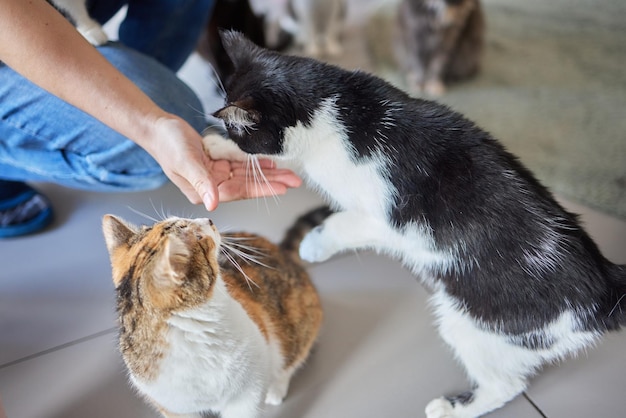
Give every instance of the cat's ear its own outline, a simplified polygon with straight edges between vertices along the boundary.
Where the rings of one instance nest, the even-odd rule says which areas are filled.
[[[219,34],[224,48],[236,70],[250,63],[252,57],[263,50],[251,41],[246,38],[242,33],[232,30],[220,30]]]
[[[187,246],[181,239],[174,235],[169,235],[166,239],[155,263],[153,274],[153,284],[160,289],[168,289],[182,284],[185,276],[190,256],[190,252]]]
[[[229,104],[212,115],[223,120],[227,127],[233,127],[242,129],[251,128],[256,124],[261,122],[261,113],[255,109],[254,99],[250,96]]]
[[[112,255],[114,251],[121,246],[126,246],[137,232],[137,227],[113,215],[108,214],[103,217],[102,227],[106,245],[110,255]]]

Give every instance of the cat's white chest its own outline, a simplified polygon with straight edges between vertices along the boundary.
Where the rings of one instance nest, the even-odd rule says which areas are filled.
[[[143,392],[170,411],[182,414],[205,410],[219,411],[223,406],[243,393],[249,391],[262,392],[266,387],[277,358],[257,327],[241,306],[229,296],[222,284],[214,289],[214,298],[199,308],[175,315],[169,320],[170,328],[167,338],[168,349],[160,363],[158,377],[149,383],[132,378],[133,383]]]
[[[345,210],[364,210],[376,216],[385,217],[390,197],[393,192],[391,184],[381,176],[381,169],[384,165],[383,157],[379,155],[357,161],[341,122],[337,118],[337,113],[332,100],[328,100],[321,105],[308,126],[299,123],[294,127],[288,128],[285,133],[285,155],[297,161],[302,169],[303,175],[311,184],[329,197]]]

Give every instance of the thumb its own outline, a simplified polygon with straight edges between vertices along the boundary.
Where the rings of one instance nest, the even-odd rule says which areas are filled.
[[[205,207],[208,211],[212,211],[217,208],[219,202],[217,186],[206,175],[197,178],[192,184],[192,185],[196,192],[200,197]]]
[[[212,211],[217,207],[219,202],[217,185],[213,181],[209,173],[201,166],[192,167],[188,164],[186,172],[173,173],[170,178],[187,198],[190,202],[195,204],[202,203],[208,211]]]

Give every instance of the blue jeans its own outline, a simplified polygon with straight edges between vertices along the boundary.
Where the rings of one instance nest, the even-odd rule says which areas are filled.
[[[34,85],[5,65],[0,63],[0,179],[7,180],[52,182],[74,188],[96,191],[131,191],[157,188],[167,181],[159,165],[148,153],[134,143],[90,116]],[[140,0],[135,2],[131,0],[128,11],[134,3],[142,6],[149,29],[158,16],[167,29],[163,35],[163,49],[154,46],[154,54],[168,61],[167,67],[152,57],[125,45],[124,39],[135,38],[140,42],[145,37],[152,39],[159,35],[155,30],[140,31],[138,18],[133,24],[135,36],[131,36],[132,31],[127,28],[121,43],[109,43],[99,48],[100,52],[116,67],[165,110],[183,118],[199,132],[206,128],[206,121],[201,102],[192,90],[177,77],[175,72],[194,48],[197,39],[176,34],[183,32],[199,33],[204,27],[214,0]],[[162,9],[156,6],[174,4],[184,9],[192,15],[162,15]],[[103,0],[108,7],[116,1]],[[95,18],[102,19],[103,14],[96,14]],[[196,8],[183,6],[192,3]],[[176,44],[184,39],[185,44]]]

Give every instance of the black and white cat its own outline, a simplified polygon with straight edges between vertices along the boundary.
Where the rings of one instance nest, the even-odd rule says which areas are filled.
[[[596,342],[607,331],[616,330],[626,323],[626,267],[610,263],[580,226],[575,215],[564,210],[526,168],[491,136],[461,115],[433,102],[412,98],[381,80],[362,72],[351,72],[307,58],[286,56],[257,47],[235,31],[221,35],[236,69],[227,86],[227,104],[214,114],[223,119],[233,141],[222,141],[222,152],[241,153],[234,144],[247,153],[268,155],[278,160],[290,161],[306,181],[331,201],[338,211],[305,237],[300,250],[303,259],[320,262],[342,251],[369,248],[401,260],[430,290],[440,333],[464,366],[474,386],[471,392],[432,400],[425,409],[427,417],[477,417],[504,405],[525,389],[529,378],[547,363],[563,359]],[[218,137],[210,137],[212,154],[219,155]]]
[[[85,0],[48,0],[49,3],[62,13],[91,44],[97,46],[105,44],[108,40],[108,37],[100,24],[90,17],[87,9]]]

